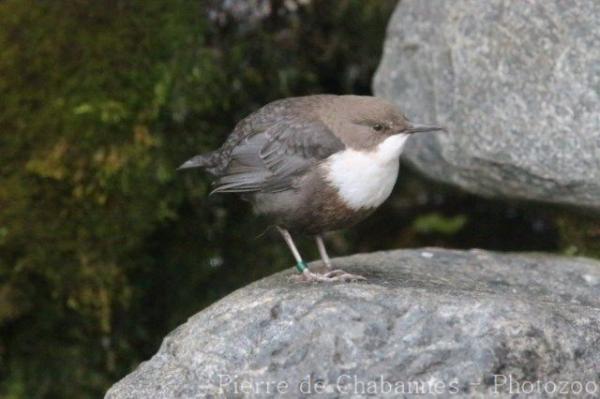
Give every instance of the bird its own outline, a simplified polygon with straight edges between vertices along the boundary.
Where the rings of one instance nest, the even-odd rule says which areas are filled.
[[[195,156],[183,163],[178,169],[202,168],[214,178],[212,193],[236,193],[251,202],[254,212],[270,219],[283,238],[295,259],[299,280],[305,282],[345,282],[367,280],[364,276],[353,274],[334,268],[323,239],[324,233],[351,227],[369,216],[390,196],[398,176],[400,157],[408,138],[417,133],[445,131],[443,127],[412,124],[396,105],[384,99],[372,96],[318,94],[286,98],[271,102],[239,121],[220,148],[214,151]],[[325,272],[319,273],[311,271],[295,245],[292,233],[314,236],[321,259],[325,266]]]

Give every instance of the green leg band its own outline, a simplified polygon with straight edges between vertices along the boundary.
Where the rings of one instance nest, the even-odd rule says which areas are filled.
[[[308,269],[307,264],[303,261],[299,261],[296,265],[296,269],[297,269],[299,273],[303,273],[304,271]]]

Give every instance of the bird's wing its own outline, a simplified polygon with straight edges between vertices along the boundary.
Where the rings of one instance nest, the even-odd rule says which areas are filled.
[[[309,120],[302,118],[288,117],[271,124],[255,124],[251,133],[244,136],[230,151],[230,162],[220,177],[215,183],[216,187],[212,192],[274,192],[283,191],[293,187],[294,179],[303,174],[312,166],[336,152],[343,150],[345,146],[329,129],[326,125],[317,119]]]

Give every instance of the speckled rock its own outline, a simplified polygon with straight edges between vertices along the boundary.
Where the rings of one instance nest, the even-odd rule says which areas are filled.
[[[600,262],[582,258],[568,258],[537,254],[501,254],[477,250],[467,252],[436,249],[423,249],[368,254],[336,259],[337,266],[369,276],[367,283],[297,285],[289,281],[290,271],[279,273],[242,288],[194,316],[166,337],[158,353],[112,387],[106,395],[106,399],[232,397],[264,398],[289,397],[400,397],[416,394],[462,397],[508,397],[521,393],[539,397],[552,390],[551,383],[568,382],[571,394],[579,390],[578,381],[585,391],[600,394]]]
[[[401,0],[389,24],[383,58],[374,80],[374,92],[397,103],[414,119],[446,125],[453,134],[415,136],[405,151],[406,159],[425,175],[483,195],[541,201],[587,208],[600,214],[600,27],[600,1],[549,1],[465,0]]]

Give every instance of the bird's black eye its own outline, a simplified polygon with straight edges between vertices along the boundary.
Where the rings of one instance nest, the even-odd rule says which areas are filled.
[[[380,124],[376,124],[372,126],[373,130],[378,131],[378,132],[384,130],[384,125]]]

